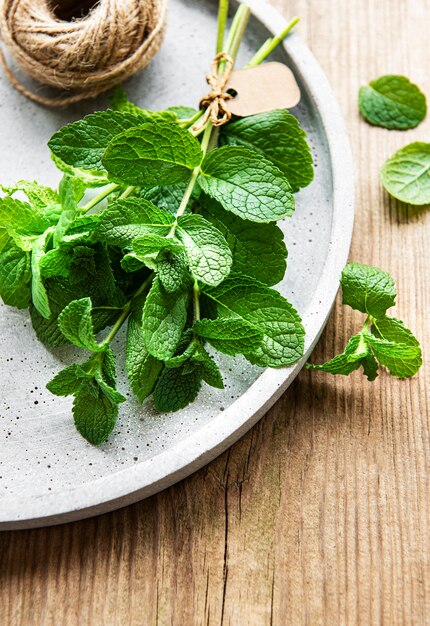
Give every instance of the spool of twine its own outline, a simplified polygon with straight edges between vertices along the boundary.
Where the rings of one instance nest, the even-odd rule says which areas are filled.
[[[24,72],[43,84],[69,92],[57,98],[44,97],[26,88],[8,65],[0,49],[0,61],[8,78],[16,89],[38,103],[50,106],[61,106],[96,96],[123,81],[146,66],[159,49],[163,38],[165,19],[165,0],[101,0],[96,3],[72,0],[2,0],[0,19],[0,36]]]

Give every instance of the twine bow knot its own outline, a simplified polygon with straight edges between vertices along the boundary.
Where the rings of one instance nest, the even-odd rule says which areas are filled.
[[[231,112],[225,103],[234,97],[225,91],[225,88],[228,83],[234,64],[232,57],[225,52],[220,52],[214,58],[212,62],[212,73],[206,76],[207,83],[211,86],[211,91],[200,101],[200,108],[205,109],[204,115],[192,129],[199,131],[206,123],[210,119],[213,126],[220,126],[228,122],[231,118]],[[220,65],[223,61],[226,65],[220,74]]]

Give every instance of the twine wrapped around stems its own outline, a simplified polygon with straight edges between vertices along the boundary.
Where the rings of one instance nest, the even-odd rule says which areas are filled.
[[[159,49],[163,38],[165,19],[165,0],[99,0],[85,16],[68,20],[58,18],[59,8],[49,0],[2,0],[0,19],[0,36],[24,72],[44,84],[70,92],[58,98],[44,97],[29,90],[23,85],[7,64],[3,54],[0,49],[0,61],[7,76],[15,88],[34,101],[47,106],[62,106],[96,96],[123,81],[146,66]]]

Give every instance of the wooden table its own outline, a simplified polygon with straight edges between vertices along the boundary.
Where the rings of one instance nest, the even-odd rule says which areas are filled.
[[[392,379],[384,372],[372,385],[359,373],[345,378],[303,371],[289,391],[251,432],[208,467],[155,497],[110,515],[54,528],[0,534],[0,622],[2,626],[88,625],[95,626],[204,625],[258,626],[279,625],[430,625],[430,509],[429,362],[411,382]],[[419,84],[430,98],[430,1],[424,0],[272,0],[285,15],[301,14],[300,32],[322,64],[339,99],[350,132],[357,173],[357,212],[351,259],[380,266],[394,275],[399,293],[396,313],[414,330],[424,346],[424,361],[430,338],[430,211],[409,209],[388,198],[378,180],[379,167],[395,150],[414,140],[429,141],[430,118],[415,131],[399,132],[370,127],[358,117],[357,92],[360,85],[384,73],[403,73]],[[313,358],[320,362],[341,349],[362,318],[338,303]]]

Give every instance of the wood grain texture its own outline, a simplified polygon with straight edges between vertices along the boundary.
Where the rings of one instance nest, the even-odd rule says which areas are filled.
[[[383,374],[371,385],[358,372],[346,379],[303,371],[296,382],[259,424],[225,454],[196,474],[151,499],[109,515],[56,528],[0,534],[0,624],[17,626],[106,625],[242,626],[297,625],[430,625],[430,461],[429,410],[430,210],[410,210],[385,196],[378,179],[379,167],[388,156],[411,140],[429,140],[430,119],[413,131],[405,133],[370,127],[358,117],[357,92],[360,85],[384,73],[403,73],[419,84],[430,97],[429,46],[430,0],[272,0],[283,13],[302,15],[301,33],[322,64],[341,103],[352,141],[357,177],[357,213],[351,259],[380,266],[393,274],[400,294],[395,312],[414,330],[424,346],[424,366],[418,377],[403,383]],[[362,318],[338,304],[313,357],[319,363],[341,349]]]

